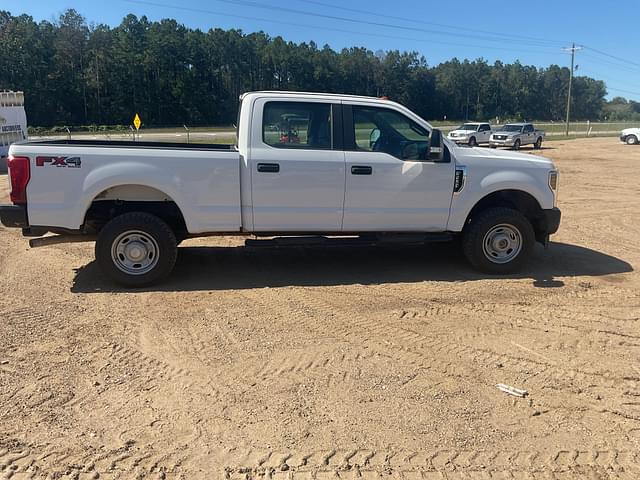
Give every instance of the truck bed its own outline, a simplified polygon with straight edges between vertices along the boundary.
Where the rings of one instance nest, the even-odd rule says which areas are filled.
[[[32,163],[27,193],[27,211],[30,227],[54,226],[76,231],[83,225],[87,211],[93,202],[122,201],[173,201],[182,213],[189,233],[222,232],[239,231],[241,226],[240,195],[240,154],[233,145],[124,141],[64,140],[28,141],[13,144],[11,152],[16,157],[25,156],[31,158]]]

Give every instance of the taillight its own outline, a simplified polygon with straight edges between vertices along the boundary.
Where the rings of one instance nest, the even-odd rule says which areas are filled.
[[[26,189],[30,179],[30,160],[26,157],[16,157],[10,156],[7,163],[11,185],[10,199],[15,204],[26,204],[27,200]]]

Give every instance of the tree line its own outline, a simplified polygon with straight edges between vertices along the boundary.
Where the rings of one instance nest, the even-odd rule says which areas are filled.
[[[238,96],[245,91],[267,89],[317,91],[388,97],[404,104],[425,118],[433,120],[494,119],[563,120],[565,114],[569,69],[555,65],[543,69],[523,64],[452,59],[432,67],[418,52],[377,51],[356,47],[335,51],[326,45],[321,48],[313,42],[294,43],[261,32],[246,34],[239,30],[211,29],[207,32],[189,28],[169,18],[154,23],[143,16],[127,15],[117,27],[90,25],[74,9],[63,13],[56,22],[36,22],[28,15],[16,15],[0,10],[0,88],[24,91],[29,124],[38,126],[108,124],[129,124],[135,112],[139,112],[146,126],[231,124],[236,121]],[[607,113],[604,82],[578,75],[573,82],[572,119],[598,120]]]

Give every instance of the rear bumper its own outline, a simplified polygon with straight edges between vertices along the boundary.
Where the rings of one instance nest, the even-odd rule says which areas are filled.
[[[0,221],[4,226],[12,228],[28,228],[28,224],[27,209],[26,205],[0,205]]]

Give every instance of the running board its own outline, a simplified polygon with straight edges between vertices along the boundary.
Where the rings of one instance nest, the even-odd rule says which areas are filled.
[[[433,242],[444,242],[452,240],[455,236],[450,233],[447,232],[443,233],[389,233],[365,235],[354,237],[304,236],[294,236],[278,237],[266,239],[249,239],[245,240],[245,246],[250,247],[271,247],[304,246],[363,246],[405,244],[421,244]]]

